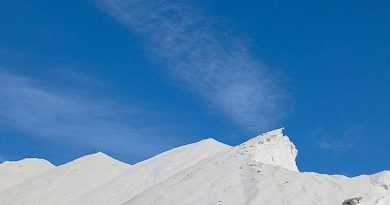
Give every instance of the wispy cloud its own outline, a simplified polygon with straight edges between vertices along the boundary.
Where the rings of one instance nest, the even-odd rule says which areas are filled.
[[[339,154],[348,151],[348,152],[352,150],[360,150],[361,148],[360,143],[361,145],[361,135],[360,137],[361,130],[359,127],[355,126],[350,126],[352,127],[347,128],[335,136],[331,136],[322,134],[322,138],[321,136],[319,142],[319,147],[324,150],[327,151],[331,152],[335,154]]]
[[[198,10],[181,1],[157,0],[148,1],[142,0],[96,0],[99,6],[108,12],[133,30],[141,34],[148,43],[148,47],[153,55],[152,58],[162,60],[170,69],[174,77],[182,81],[193,91],[204,97],[211,106],[227,116],[241,126],[251,129],[268,129],[286,116],[286,96],[280,86],[277,78],[254,57],[249,50],[244,39],[230,35],[228,30],[224,30],[212,17],[203,14]]]
[[[342,140],[337,140],[333,141],[321,141],[320,144],[320,148],[325,150],[332,151],[338,151],[346,149],[348,146],[349,148],[349,144]]]
[[[142,108],[138,107],[125,106],[117,103],[104,101],[90,97],[88,98],[75,94],[75,92],[68,93],[46,86],[42,86],[38,81],[28,78],[15,75],[0,69],[0,123],[11,128],[34,136],[58,140],[70,143],[75,143],[84,146],[89,146],[122,154],[143,156],[154,152],[169,144],[162,145],[157,143],[164,129],[160,129],[148,119],[148,115]],[[168,141],[171,139],[166,139],[163,141]]]

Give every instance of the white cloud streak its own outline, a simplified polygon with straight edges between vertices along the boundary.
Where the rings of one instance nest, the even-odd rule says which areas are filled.
[[[144,119],[148,117],[145,111],[137,107],[124,106],[116,103],[83,97],[79,95],[66,93],[53,89],[42,86],[38,82],[28,78],[14,75],[0,69],[0,123],[8,127],[30,135],[47,139],[58,140],[69,143],[73,143],[82,147],[87,146],[123,155],[141,157],[155,152],[165,146],[169,146],[169,143],[164,145],[159,144],[163,129],[159,129],[150,121]],[[166,142],[171,139],[165,139]]]
[[[335,138],[335,136],[331,137],[330,135],[324,134],[319,134],[321,137],[321,135],[325,135],[325,137],[322,137],[319,141],[319,147],[324,150],[332,152],[336,154],[340,154],[344,152],[348,152],[352,150],[361,150],[361,138],[360,134],[361,132],[360,127],[356,126],[352,126],[350,127],[345,129],[340,133],[338,133]]]
[[[173,76],[183,82],[193,91],[204,97],[212,108],[220,111],[239,125],[251,130],[268,129],[274,126],[284,118],[286,113],[286,96],[279,85],[278,79],[274,76],[251,54],[243,40],[220,30],[214,18],[204,15],[200,11],[190,7],[182,1],[156,0],[149,1],[141,0],[97,0],[98,6],[107,11],[131,29],[141,34],[148,43],[148,47],[153,54],[170,68]]]

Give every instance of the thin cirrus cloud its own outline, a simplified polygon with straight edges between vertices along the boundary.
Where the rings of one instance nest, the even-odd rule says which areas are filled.
[[[337,135],[333,136],[322,133],[316,135],[319,136],[324,136],[319,139],[319,146],[322,150],[330,152],[337,154],[344,153],[342,152],[353,150],[361,150],[363,147],[360,145],[362,144],[361,139],[361,127],[357,125],[352,125],[354,126],[346,127],[341,133],[337,133]]]
[[[146,40],[152,59],[157,59],[161,62],[165,63],[173,77],[186,85],[192,91],[203,97],[211,108],[219,111],[237,124],[249,130],[269,129],[276,125],[286,116],[287,110],[286,95],[280,84],[280,78],[275,76],[253,56],[244,42],[244,39],[230,35],[223,31],[214,18],[203,14],[198,10],[183,2],[163,0],[146,1],[142,0],[96,0],[98,6],[113,16],[132,30],[140,34]]]
[[[62,92],[57,89],[49,88],[40,84],[40,82],[33,79],[12,74],[0,68],[0,123],[12,129],[38,137],[42,138],[59,140],[63,142],[73,143],[123,155],[134,155],[134,157],[142,157],[153,153],[157,150],[162,149],[170,145],[155,144],[160,140],[156,139],[165,131],[155,126],[151,129],[152,122],[145,120],[145,116],[149,115],[141,109],[143,108],[126,106],[116,103],[83,97],[80,95]]]

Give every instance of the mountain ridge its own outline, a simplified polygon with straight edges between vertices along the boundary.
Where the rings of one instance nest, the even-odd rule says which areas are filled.
[[[329,175],[310,172],[300,172],[295,161],[298,151],[288,136],[283,134],[284,127],[264,133],[236,146],[229,146],[210,138],[186,145],[164,152],[149,159],[130,166],[122,162],[116,160],[101,152],[86,156],[55,168],[10,189],[0,192],[0,204],[9,205],[44,205],[55,204],[66,205],[167,205],[218,205],[222,204],[229,205],[243,204],[248,205],[266,204],[271,205],[300,205],[305,204],[350,205],[354,204],[369,205],[390,205],[390,171],[384,171],[371,175],[362,175],[354,177],[348,177],[340,175]],[[71,171],[63,171],[64,167]],[[46,186],[50,188],[40,188]]]

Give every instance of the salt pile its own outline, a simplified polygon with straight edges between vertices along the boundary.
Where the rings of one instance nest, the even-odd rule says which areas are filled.
[[[327,175],[309,172],[299,172],[295,159],[298,153],[295,146],[284,133],[282,128],[263,134],[235,147],[231,147],[211,139],[205,140],[168,151],[143,162],[130,166],[115,160],[101,153],[79,159],[30,178],[16,186],[0,191],[0,205],[34,204],[107,205],[217,205],[221,204],[232,205],[249,205],[254,204],[278,205],[282,204],[289,205],[315,204],[328,205],[358,204],[367,205],[390,205],[390,171],[385,171],[372,175],[364,175],[351,178],[339,175]]]
[[[9,161],[6,161],[0,164],[0,191],[16,185],[36,175],[40,174],[49,170],[56,167],[47,161],[42,159],[27,158],[22,160],[13,162]]]
[[[207,139],[196,143],[187,145],[165,152],[150,159],[136,164],[130,169],[124,173],[109,182],[85,195],[71,205],[98,204],[104,205],[115,204],[122,204],[143,191],[167,179],[175,174],[196,164],[221,151],[231,147],[211,139]]]
[[[130,166],[114,159],[102,153],[98,153],[86,156],[50,170],[34,177],[28,179],[17,186],[15,186],[0,192],[0,205],[11,205],[33,204],[39,205],[68,204],[95,187],[100,185],[110,180],[114,177],[127,170]]]

